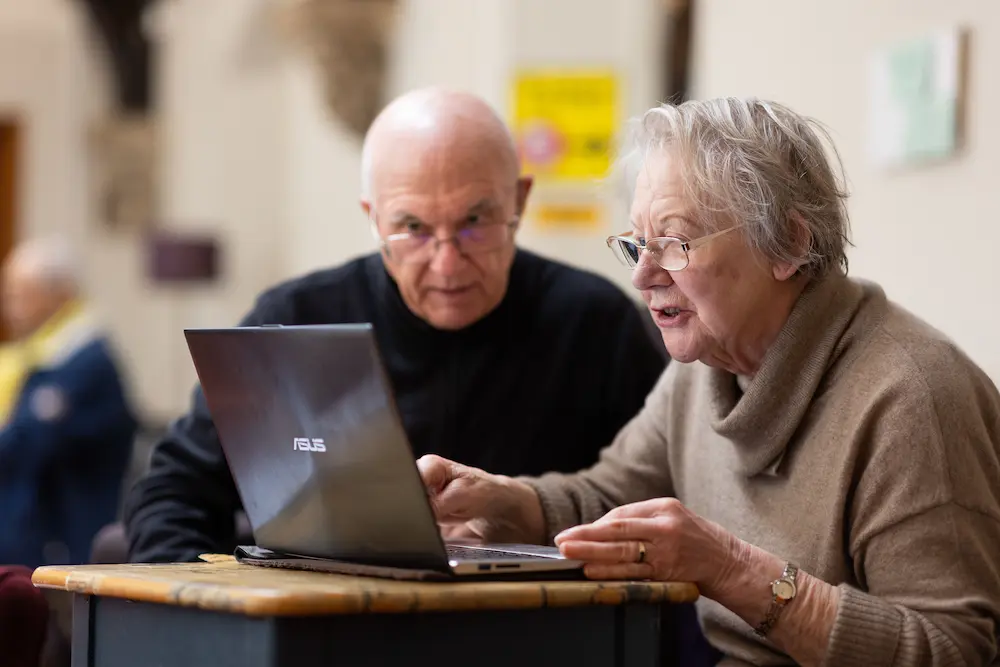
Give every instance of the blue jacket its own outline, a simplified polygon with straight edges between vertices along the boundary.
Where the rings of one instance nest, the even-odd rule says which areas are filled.
[[[96,337],[80,346],[56,365],[36,370],[27,377],[8,422],[0,431],[0,564],[17,564],[33,567],[48,564],[86,563],[89,558],[91,543],[98,530],[116,519],[124,474],[129,462],[137,424],[126,398],[120,377],[106,340]]]

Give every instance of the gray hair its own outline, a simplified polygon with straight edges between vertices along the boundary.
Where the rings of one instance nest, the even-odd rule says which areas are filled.
[[[819,278],[839,266],[846,272],[849,241],[849,220],[842,164],[827,130],[815,120],[799,115],[783,105],[754,98],[743,99],[730,97],[703,101],[688,101],[679,105],[665,104],[649,110],[633,124],[631,152],[625,158],[626,168],[639,166],[650,151],[668,150],[684,164],[680,171],[685,187],[703,222],[718,226],[720,216],[742,224],[742,231],[749,244],[773,261],[801,263],[800,273]],[[820,139],[827,140],[841,176],[836,176]]]
[[[19,244],[14,251],[19,261],[23,261],[38,278],[54,289],[60,289],[76,295],[82,288],[82,268],[80,259],[72,243],[66,237],[53,235],[33,238]]]

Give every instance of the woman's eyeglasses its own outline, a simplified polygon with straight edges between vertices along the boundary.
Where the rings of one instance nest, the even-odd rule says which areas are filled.
[[[621,263],[630,268],[634,268],[638,264],[642,251],[646,251],[660,267],[668,271],[682,271],[689,265],[689,252],[735,229],[741,225],[736,225],[688,242],[675,237],[659,237],[647,239],[637,237],[631,232],[609,237],[606,243]]]

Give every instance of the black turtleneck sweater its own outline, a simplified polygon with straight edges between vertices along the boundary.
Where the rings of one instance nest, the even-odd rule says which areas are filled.
[[[415,458],[430,452],[501,475],[536,475],[549,471],[571,472],[590,465],[628,419],[637,413],[668,361],[662,344],[651,336],[635,303],[604,278],[519,250],[512,266],[507,294],[499,306],[482,320],[460,331],[438,331],[408,310],[377,254],[281,284],[262,294],[241,325],[279,324],[294,325],[365,322],[372,323]],[[190,412],[173,424],[153,452],[148,473],[133,488],[126,504],[126,524],[130,545],[130,560],[137,562],[190,561],[207,552],[230,552],[235,548],[234,514],[242,507],[202,393],[196,387]]]

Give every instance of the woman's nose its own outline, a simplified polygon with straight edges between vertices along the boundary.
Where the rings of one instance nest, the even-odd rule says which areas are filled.
[[[632,283],[635,288],[641,291],[655,287],[670,286],[673,282],[672,278],[669,272],[658,265],[652,258],[649,252],[644,250],[640,252],[637,264],[633,269],[632,278]]]

